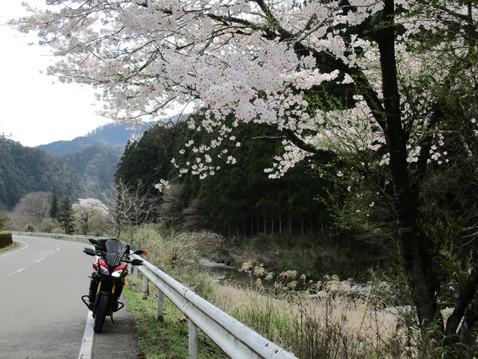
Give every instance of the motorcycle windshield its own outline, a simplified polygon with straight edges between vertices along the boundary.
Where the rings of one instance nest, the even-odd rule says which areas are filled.
[[[121,241],[113,239],[108,239],[106,242],[106,261],[108,265],[114,267],[119,265],[121,260],[125,254],[128,248],[127,244]]]

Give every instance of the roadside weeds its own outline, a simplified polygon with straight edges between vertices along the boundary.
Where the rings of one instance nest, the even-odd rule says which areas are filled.
[[[142,300],[142,280],[138,277],[138,284],[126,286],[123,292],[127,299],[136,325],[137,339],[139,340],[142,352],[142,358],[146,359],[185,359],[189,358],[188,345],[188,323],[187,319],[181,312],[169,299],[165,298],[164,307],[164,320],[160,321],[157,317],[157,295],[152,292],[146,300]],[[198,358],[203,359],[218,359],[229,358],[215,343],[198,329]],[[128,276],[127,281],[131,281],[132,277]]]
[[[11,250],[15,249],[20,246],[20,243],[15,241],[13,243],[5,247],[0,249],[0,254]]]

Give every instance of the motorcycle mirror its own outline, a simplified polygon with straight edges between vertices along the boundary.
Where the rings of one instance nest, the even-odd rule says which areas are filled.
[[[99,244],[98,243],[98,241],[94,239],[90,238],[89,239],[88,238],[89,242],[95,245]]]
[[[90,248],[84,248],[84,251],[83,252],[88,255],[93,256],[97,255],[96,254],[96,251]]]
[[[143,250],[138,250],[133,253],[136,255],[146,255],[147,253],[147,251]]]
[[[135,259],[131,261],[131,264],[134,266],[142,265],[143,261],[138,259]]]

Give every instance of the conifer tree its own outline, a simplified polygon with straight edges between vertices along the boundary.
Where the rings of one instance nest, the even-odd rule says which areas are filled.
[[[71,234],[75,231],[74,224],[74,212],[72,207],[70,198],[67,195],[61,204],[59,212],[57,218],[61,225],[64,230],[65,234]]]
[[[57,218],[58,215],[60,210],[60,205],[58,197],[55,188],[53,188],[51,196],[51,203],[50,207],[49,214],[51,218]]]

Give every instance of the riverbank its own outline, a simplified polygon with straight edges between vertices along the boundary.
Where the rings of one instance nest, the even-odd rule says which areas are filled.
[[[255,290],[242,288],[231,284],[222,284],[203,277],[202,282],[191,288],[216,306],[267,338],[301,358],[324,358],[339,357],[362,358],[400,358],[408,356],[409,347],[405,345],[409,337],[408,328],[400,324],[403,313],[398,310],[384,309],[384,304],[370,298],[352,298],[342,297],[312,298],[300,292],[285,292],[280,295],[276,295],[266,290]],[[136,286],[126,287],[125,292],[137,324],[138,337],[146,358],[188,358],[187,347],[187,320],[168,299],[165,304],[164,322],[158,321],[156,308],[157,300],[154,288],[150,288],[150,295],[147,300],[142,300],[142,286],[140,281]],[[228,358],[225,354],[203,334],[200,338],[199,358]]]
[[[396,304],[397,296],[389,286],[380,291],[374,285],[374,290],[358,293],[352,291],[353,285],[351,281],[339,279],[337,275],[326,277],[321,281],[311,281],[307,275],[296,270],[287,270],[274,276],[267,273],[264,266],[247,261],[242,268],[249,284],[241,286],[223,278],[212,277],[210,268],[206,268],[200,264],[200,259],[206,257],[203,244],[192,234],[183,234],[173,237],[162,237],[156,232],[150,230],[142,233],[136,245],[148,251],[148,260],[208,301],[270,340],[301,358],[309,359],[338,357],[361,358],[413,358],[421,339],[417,330],[414,313],[403,304]],[[146,346],[163,344],[146,335]],[[345,294],[335,289],[343,286],[350,289],[350,293]],[[180,332],[186,330],[185,322]],[[300,289],[299,283],[304,284],[304,289]],[[152,319],[157,314],[153,309]],[[222,263],[221,267],[231,269]],[[207,249],[221,248],[212,246]],[[158,324],[155,318],[153,325]]]

